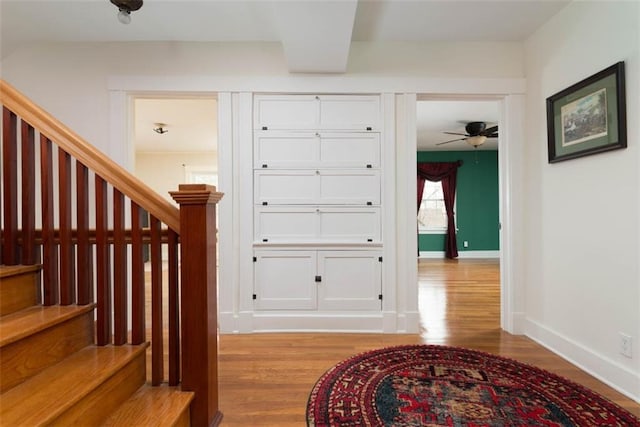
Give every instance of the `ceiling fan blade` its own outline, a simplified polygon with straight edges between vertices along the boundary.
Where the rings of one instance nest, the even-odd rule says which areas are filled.
[[[484,135],[488,138],[498,138],[498,133],[494,133],[490,135]]]
[[[453,135],[468,136],[468,135],[463,133],[449,132],[444,131],[441,133]]]
[[[447,141],[442,142],[435,144],[437,146],[453,142],[458,141],[463,141],[467,139],[466,137],[464,138],[460,138]]]
[[[486,136],[488,136],[495,133],[497,134],[498,130],[498,126],[497,125],[486,129],[480,134],[482,134]]]

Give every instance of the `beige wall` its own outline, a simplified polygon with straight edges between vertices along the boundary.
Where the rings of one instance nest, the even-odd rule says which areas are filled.
[[[186,183],[185,178],[185,166],[207,166],[217,171],[217,160],[216,153],[212,151],[208,152],[137,152],[135,156],[135,167],[134,174],[158,193],[173,203],[173,200],[167,192],[177,190],[179,184]]]

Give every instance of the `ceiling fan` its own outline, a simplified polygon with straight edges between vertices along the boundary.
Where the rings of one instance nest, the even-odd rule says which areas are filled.
[[[446,134],[463,136],[460,138],[454,139],[435,144],[440,145],[462,140],[477,148],[485,142],[487,138],[498,138],[498,126],[496,125],[488,128],[485,122],[476,121],[467,123],[465,127],[466,134],[451,132],[442,132]]]

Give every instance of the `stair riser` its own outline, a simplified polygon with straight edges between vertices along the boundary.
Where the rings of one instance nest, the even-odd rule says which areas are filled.
[[[37,285],[39,281],[39,272],[28,272],[7,277],[3,277],[1,281],[0,292],[0,316],[10,314],[34,305],[38,303],[38,298]]]
[[[165,427],[190,427],[190,405],[193,400],[193,393],[181,391],[177,388],[169,387],[165,385],[155,387],[146,384],[139,390],[102,424],[102,427],[119,427],[142,426]]]
[[[187,408],[180,416],[178,420],[173,425],[173,427],[190,427],[191,425],[189,408]]]
[[[3,392],[17,385],[46,368],[60,361],[69,355],[93,343],[93,312],[90,311],[45,330],[3,347],[0,353],[0,391]]]
[[[98,425],[112,413],[140,387],[145,383],[145,355],[143,351],[135,358],[98,387],[91,392],[51,423],[52,426],[88,425]]]

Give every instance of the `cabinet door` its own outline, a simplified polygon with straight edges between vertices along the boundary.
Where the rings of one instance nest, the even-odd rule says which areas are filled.
[[[313,132],[256,131],[254,138],[254,169],[279,168],[375,168],[380,168],[380,135],[375,132],[333,132],[327,131]]]
[[[380,253],[376,251],[318,251],[318,275],[322,278],[318,285],[318,310],[381,310],[380,296],[381,292],[381,263],[379,259]]]
[[[255,251],[256,260],[254,264],[254,278],[255,308],[262,310],[317,309],[317,285],[315,281],[316,271],[316,251],[299,251]]]
[[[380,168],[380,134],[361,132],[353,133],[319,132],[319,161],[321,167],[362,168],[370,167],[375,168]]]
[[[331,129],[338,130],[345,129],[365,131],[378,129],[380,120],[380,101],[378,96],[364,95],[366,96],[344,95],[320,95],[320,129]]]
[[[296,204],[318,204],[319,196],[319,176],[320,172],[315,170],[298,170],[294,171],[278,170],[258,170],[254,172],[254,202],[259,205],[263,205],[265,203],[269,205]]]
[[[316,133],[301,132],[297,133],[289,132],[264,132],[260,131],[255,133],[254,140],[254,168],[292,168],[315,167],[319,167],[319,143],[320,135]]]
[[[378,243],[381,241],[380,222],[380,209],[375,207],[373,208],[332,208],[326,207],[319,210],[318,221],[319,219],[319,239],[323,241],[330,241],[348,243],[365,243],[369,242]]]
[[[323,204],[362,205],[380,205],[380,174],[378,170],[368,170],[324,170],[318,171],[319,185],[318,192],[319,196],[318,203]]]
[[[315,208],[305,208],[285,206],[280,207],[262,206],[255,207],[254,234],[256,242],[284,243],[309,242],[314,242],[318,240],[318,210]]]
[[[380,224],[380,207],[349,208],[276,206],[255,206],[254,233],[255,242],[280,243],[356,243],[360,244],[373,243],[380,243],[381,239]]]
[[[370,95],[256,95],[254,99],[254,130],[343,130],[374,131],[380,128],[380,96]]]
[[[257,95],[254,99],[254,128],[258,130],[279,130],[286,129],[290,130],[301,129],[317,129],[319,121],[319,103],[317,97],[312,95]]]
[[[375,205],[380,205],[380,174],[378,170],[317,170],[261,170],[254,171],[254,203],[260,205]]]

